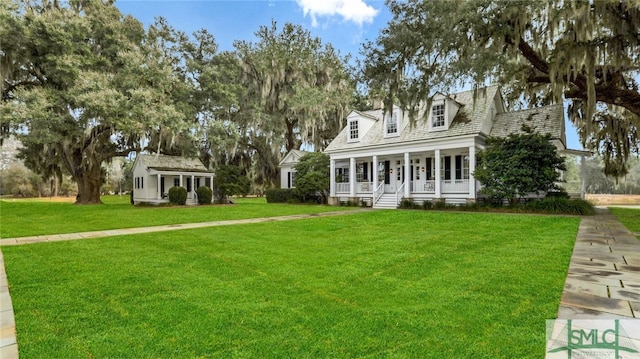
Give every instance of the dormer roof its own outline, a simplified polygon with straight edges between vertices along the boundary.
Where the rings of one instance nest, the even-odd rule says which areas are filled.
[[[384,137],[383,110],[364,111],[369,115],[375,117],[376,121],[370,130],[357,142],[347,142],[348,128],[344,128],[324,151],[328,153],[335,151],[354,149],[382,145],[434,139],[475,134],[481,133],[482,124],[487,118],[489,109],[496,96],[499,96],[498,86],[493,86],[475,91],[467,91],[447,96],[447,98],[456,102],[461,106],[446,130],[436,131],[430,130],[428,119],[429,108],[424,117],[417,119],[412,126],[407,120],[402,125],[399,136],[389,137]]]

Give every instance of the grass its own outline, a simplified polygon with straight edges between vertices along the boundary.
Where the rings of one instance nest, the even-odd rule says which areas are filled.
[[[609,207],[609,209],[631,232],[636,233],[640,233],[640,209],[627,208],[623,208]]]
[[[0,238],[7,238],[37,235],[68,233],[112,229],[188,223],[250,218],[344,210],[344,208],[321,205],[265,204],[265,198],[256,198],[238,199],[236,205],[188,206],[130,206],[128,196],[102,196],[104,205],[80,206],[69,203],[62,203],[22,200],[0,200]]]
[[[3,248],[15,313],[21,358],[158,357],[293,357],[298,358],[321,357],[382,357],[539,358],[545,354],[545,320],[555,318],[580,218],[564,217],[410,211],[369,211],[346,216],[268,223],[30,245]]]

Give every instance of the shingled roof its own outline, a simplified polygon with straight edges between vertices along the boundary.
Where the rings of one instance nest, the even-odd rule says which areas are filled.
[[[558,139],[566,146],[565,130],[564,123],[563,105],[552,105],[543,107],[519,111],[503,113],[497,114],[491,130],[490,135],[494,137],[506,137],[511,134],[519,134],[523,133],[522,127],[525,125],[531,128],[536,132],[542,134],[550,134],[553,139]]]
[[[412,127],[406,120],[399,136],[385,138],[383,128],[383,110],[375,110],[359,112],[359,114],[376,119],[376,123],[372,127],[359,142],[347,142],[348,128],[345,127],[326,149],[325,152],[348,149],[354,149],[379,145],[408,142],[413,141],[444,138],[448,137],[475,134],[481,132],[482,122],[487,116],[487,112],[498,91],[498,86],[493,86],[477,91],[466,91],[448,96],[462,106],[447,130],[441,131],[430,131],[427,120],[423,118],[417,119]]]
[[[192,158],[177,156],[172,156],[156,154],[140,154],[138,159],[146,168],[164,171],[191,172],[209,172],[202,162],[197,158]]]
[[[456,101],[461,107],[447,130],[430,131],[428,121],[423,118],[417,119],[413,125],[405,121],[399,136],[391,137],[385,137],[383,127],[384,110],[354,111],[361,116],[374,119],[375,123],[358,142],[348,142],[349,129],[345,127],[329,145],[324,152],[364,148],[397,143],[403,143],[468,135],[477,135],[481,134],[486,136],[505,137],[513,133],[522,133],[522,125],[525,124],[540,133],[549,134],[555,139],[559,140],[566,146],[563,109],[563,105],[554,105],[520,111],[498,113],[492,121],[490,133],[483,133],[483,123],[488,117],[488,112],[496,96],[500,96],[498,86],[492,86],[476,91],[467,91],[447,96],[452,100]]]

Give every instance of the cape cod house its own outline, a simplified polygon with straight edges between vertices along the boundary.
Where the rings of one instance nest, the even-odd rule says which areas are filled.
[[[299,150],[290,150],[280,162],[278,166],[280,170],[280,188],[290,189],[295,187],[295,178],[296,174],[295,167],[298,163],[300,158],[310,152]]]
[[[477,152],[484,149],[487,136],[507,136],[512,133],[519,133],[524,123],[538,132],[551,134],[555,146],[561,151],[566,150],[563,105],[549,106],[514,112],[507,112],[499,88],[493,86],[475,91],[468,91],[450,95],[436,94],[428,108],[423,108],[412,124],[407,113],[395,105],[390,112],[379,109],[367,111],[353,111],[348,115],[346,126],[324,151],[330,158],[330,205],[348,200],[367,203],[378,208],[396,208],[402,198],[410,198],[419,203],[426,200],[442,200],[448,203],[461,203],[477,200],[480,185],[474,178]]]
[[[197,158],[190,158],[175,156],[171,156],[156,154],[139,154],[136,158],[133,168],[133,198],[134,204],[145,203],[159,204],[170,202],[167,195],[168,189],[175,186],[187,188],[187,205],[194,205],[198,203],[197,200],[196,190],[201,186],[206,186],[211,188],[213,181],[214,174],[208,171],[201,161]]]

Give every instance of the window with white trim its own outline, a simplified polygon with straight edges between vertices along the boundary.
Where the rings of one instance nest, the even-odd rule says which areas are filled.
[[[356,168],[356,181],[359,182],[368,182],[369,164],[368,162],[363,162],[361,163],[357,163]]]
[[[469,156],[467,155],[457,155],[455,158],[455,180],[469,179]]]
[[[441,127],[445,126],[445,105],[443,104],[439,104],[437,105],[433,105],[432,110],[432,127],[435,128]]]
[[[336,183],[348,183],[349,181],[349,168],[336,168]]]
[[[386,135],[394,135],[398,134],[398,112],[394,111],[391,116],[387,116],[386,119]]]
[[[349,139],[352,140],[358,140],[359,138],[359,124],[357,120],[354,120],[349,122]]]

